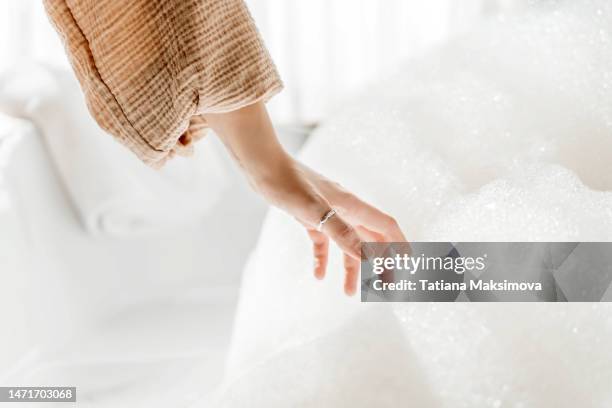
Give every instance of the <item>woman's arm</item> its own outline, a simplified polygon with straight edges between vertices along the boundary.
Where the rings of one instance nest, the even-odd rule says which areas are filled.
[[[359,199],[337,184],[318,174],[311,169],[295,160],[283,149],[278,140],[264,104],[256,103],[238,110],[221,114],[205,114],[205,120],[220,138],[244,172],[253,188],[262,195],[268,202],[292,215],[305,226],[313,243],[315,262],[314,273],[317,278],[323,279],[327,265],[329,237],[344,251],[345,281],[345,292],[352,295],[356,292],[360,263],[360,245],[362,240],[377,241],[404,242],[405,238],[394,219]],[[332,208],[339,212],[325,223],[321,231],[316,231],[320,221]]]
[[[329,238],[333,239],[345,253],[346,293],[354,293],[357,286],[361,237],[367,240],[405,241],[394,219],[363,202],[334,183],[291,158],[279,144],[263,103],[282,89],[282,83],[243,0],[224,0],[170,1],[130,0],[129,5],[112,0],[44,0],[48,15],[63,39],[74,69],[82,85],[90,110],[100,125],[151,166],[160,167],[173,155],[189,151],[194,141],[201,137],[205,121],[216,131],[246,174],[254,188],[272,204],[288,212],[305,225],[314,244],[316,277],[323,278],[327,263]],[[333,208],[339,212],[326,222],[321,232],[316,229],[323,216]]]

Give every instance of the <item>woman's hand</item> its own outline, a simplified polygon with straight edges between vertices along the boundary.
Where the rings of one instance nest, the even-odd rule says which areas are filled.
[[[385,242],[404,242],[405,238],[396,222],[393,218],[359,199],[336,183],[331,181],[290,157],[279,144],[264,105],[258,103],[230,113],[205,115],[206,119],[225,144],[245,172],[253,188],[264,196],[269,203],[289,213],[305,226],[312,241],[315,260],[314,275],[321,280],[325,275],[328,258],[329,239],[333,240],[344,252],[345,282],[344,289],[349,296],[356,292],[360,266],[361,240]],[[332,209],[336,210],[336,214],[326,221],[319,232],[317,228],[322,219]]]
[[[404,242],[405,238],[396,221],[390,216],[363,201],[336,183],[315,172],[301,163],[294,161],[289,166],[287,173],[291,177],[285,177],[271,185],[264,186],[262,193],[273,204],[286,210],[304,225],[313,243],[314,259],[314,274],[319,280],[324,278],[328,261],[329,243],[330,237],[343,250],[345,275],[344,291],[349,295],[356,293],[359,276],[362,241],[379,242]],[[328,220],[319,232],[317,228],[322,218],[331,209],[337,210],[337,214]]]

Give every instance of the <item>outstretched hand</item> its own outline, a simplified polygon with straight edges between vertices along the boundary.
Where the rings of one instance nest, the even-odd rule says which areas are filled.
[[[322,280],[325,276],[329,253],[329,238],[333,240],[344,250],[344,261],[345,277],[344,290],[348,295],[352,295],[356,292],[360,266],[360,247],[362,241],[375,242],[402,242],[406,240],[395,219],[362,200],[345,189],[337,183],[333,182],[303,165],[299,165],[319,195],[329,207],[337,211],[337,215],[332,218],[322,226],[321,231],[317,231],[318,221],[313,229],[311,225],[305,224],[313,244],[314,257],[315,261],[314,270],[315,277]]]
[[[404,242],[405,238],[396,221],[390,216],[363,201],[336,183],[328,179],[289,156],[279,143],[264,105],[260,102],[235,111],[222,114],[205,115],[207,121],[219,136],[246,174],[252,186],[271,204],[287,212],[304,225],[313,244],[315,277],[323,279],[325,275],[329,256],[329,239],[333,240],[344,253],[344,265],[345,273],[344,290],[349,295],[353,295],[357,289],[360,265],[361,241],[384,242]],[[335,214],[327,219],[318,230],[322,220],[331,210],[335,210]]]

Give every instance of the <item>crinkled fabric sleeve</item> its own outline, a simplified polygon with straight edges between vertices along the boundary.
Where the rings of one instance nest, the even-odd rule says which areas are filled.
[[[101,127],[118,139],[149,165],[158,167],[175,154],[188,154],[193,147],[193,143],[204,135],[207,127],[203,114],[229,112],[260,101],[266,101],[282,89],[282,82],[243,0],[43,0],[49,17],[62,39],[92,115]]]

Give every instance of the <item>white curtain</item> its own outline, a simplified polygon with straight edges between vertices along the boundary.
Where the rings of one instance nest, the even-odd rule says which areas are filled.
[[[501,10],[520,6],[528,0],[280,0],[246,0],[249,5],[284,80],[286,87],[285,92],[273,100],[271,104],[276,120],[282,122],[315,122],[323,118],[367,84],[387,75],[400,68],[403,61],[467,29],[483,17],[497,13]]]
[[[286,84],[286,91],[275,99],[271,105],[275,121],[285,123],[305,123],[318,121],[344,100],[368,83],[398,68],[402,61],[468,27],[484,14],[495,12],[498,8],[511,6],[526,0],[264,0],[246,0],[261,30],[267,44]],[[31,58],[55,65],[68,66],[59,40],[48,23],[41,0],[0,0],[0,69],[8,67],[23,58]]]

